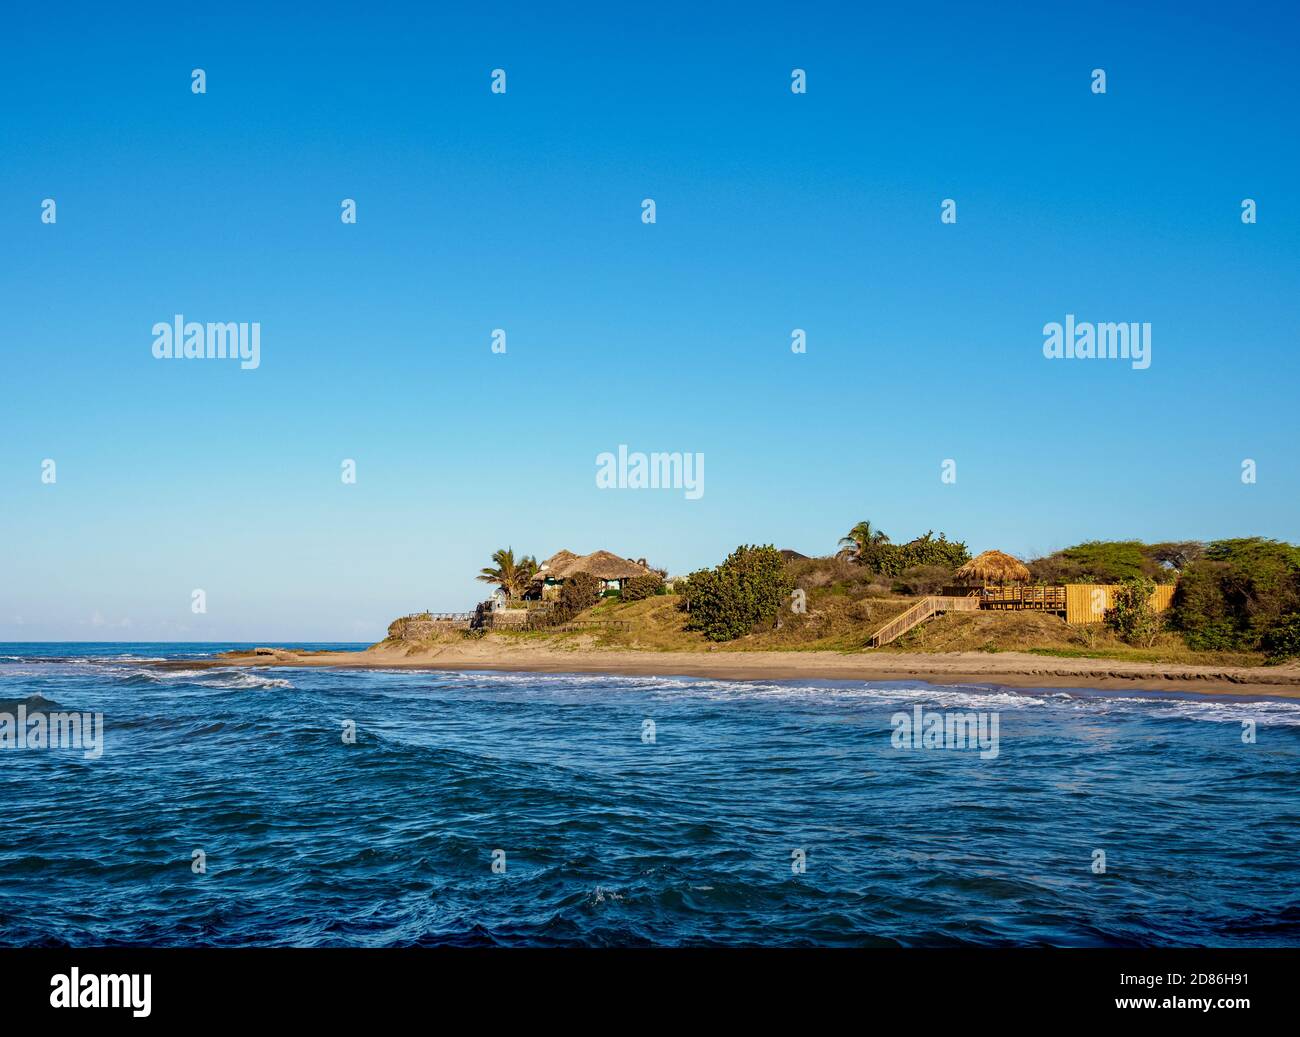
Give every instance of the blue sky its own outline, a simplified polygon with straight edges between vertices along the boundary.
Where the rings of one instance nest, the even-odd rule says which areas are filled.
[[[469,15],[414,5],[319,6],[309,18],[236,3],[201,13],[48,4],[13,14],[0,53],[0,303],[4,317],[0,464],[0,640],[374,640],[392,617],[418,608],[466,609],[487,590],[472,577],[499,545],[539,555],[606,548],[680,572],[716,562],[741,541],[826,553],[862,517],[904,541],[929,529],[1026,556],[1094,538],[1166,539],[1258,534],[1300,541],[1296,347],[1300,334],[1297,15],[1278,6],[1089,5],[1075,13],[935,5],[911,12],[845,5],[661,5],[619,15],[604,6],[498,4]],[[261,367],[153,358],[151,326],[179,312],[191,320],[261,322]],[[1152,365],[1044,359],[1042,326],[1070,312],[1081,320],[1151,322]],[[596,489],[595,456],[618,448],[704,453],[706,493]],[[340,223],[341,199],[357,200],[358,223]],[[808,353],[790,352],[791,329],[807,329]],[[939,222],[941,199],[957,201],[957,224]],[[1258,224],[1241,223],[1242,198],[1257,200]],[[790,92],[791,69],[807,70],[807,94]],[[40,222],[42,199],[57,200],[57,224]],[[191,69],[206,70],[207,94],[191,93]],[[507,330],[507,353],[490,352],[492,329]],[[489,91],[492,69],[506,69],[506,94]],[[356,485],[340,481],[342,459],[357,461]],[[1241,483],[1244,458],[1257,461],[1258,483]],[[207,592],[207,614],[190,612],[194,588]],[[57,461],[57,483],[41,483],[43,459]],[[640,221],[645,197],[656,199],[657,223]],[[939,481],[944,459],[957,461],[957,482]],[[1108,74],[1104,96],[1089,88],[1096,67]]]

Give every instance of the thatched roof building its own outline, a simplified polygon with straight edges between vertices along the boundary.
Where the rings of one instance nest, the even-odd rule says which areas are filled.
[[[1028,582],[1031,574],[1028,568],[1017,559],[1001,551],[989,550],[980,554],[957,569],[955,575],[957,579],[967,582],[994,583],[1007,583]]]
[[[543,572],[556,576],[561,576],[571,562],[580,556],[567,550],[561,550],[540,563],[538,572],[532,579],[537,580],[542,577]]]
[[[641,561],[636,561],[618,556],[609,551],[599,550],[586,555],[578,555],[566,550],[561,550],[543,562],[533,578],[533,583],[555,588],[568,577],[579,572],[586,572],[602,581],[606,589],[619,589],[623,580],[650,574],[651,570]]]

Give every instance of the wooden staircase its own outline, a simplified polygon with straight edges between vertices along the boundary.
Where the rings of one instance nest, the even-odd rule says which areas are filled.
[[[870,647],[877,648],[892,641],[913,628],[940,613],[951,611],[977,611],[980,607],[980,598],[976,596],[926,596],[897,617],[885,624],[870,636]]]

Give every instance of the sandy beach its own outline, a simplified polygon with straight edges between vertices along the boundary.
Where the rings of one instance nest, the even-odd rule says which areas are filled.
[[[189,669],[214,666],[315,667],[366,669],[489,670],[564,673],[603,673],[629,675],[688,676],[735,680],[769,679],[918,680],[934,683],[977,683],[1019,687],[1085,687],[1103,690],[1177,691],[1221,695],[1263,695],[1300,698],[1300,665],[1236,668],[1119,661],[1102,659],[1062,659],[1015,652],[960,652],[936,654],[743,651],[670,652],[552,648],[548,646],[469,642],[417,650],[379,645],[360,652],[300,652],[270,647],[247,653],[231,653],[201,662],[190,660],[156,664],[164,667]]]

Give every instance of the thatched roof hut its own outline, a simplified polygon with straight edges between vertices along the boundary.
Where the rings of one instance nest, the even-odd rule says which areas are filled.
[[[960,580],[968,582],[995,583],[1011,583],[1028,582],[1031,575],[1029,569],[1017,559],[1001,551],[989,550],[980,554],[957,569],[954,575]]]
[[[540,563],[538,573],[534,575],[533,580],[539,580],[547,576],[559,578],[570,563],[579,556],[570,551],[563,549]]]
[[[580,556],[563,549],[544,561],[532,580],[540,582],[547,580],[562,580],[578,572],[586,572],[604,581],[619,581],[649,574],[651,570],[639,562],[620,557],[608,551],[600,550]]]
[[[628,579],[639,576],[647,575],[651,572],[648,567],[635,561],[617,556],[607,551],[599,550],[574,560],[569,566],[569,573],[586,572],[600,579],[608,581]]]

